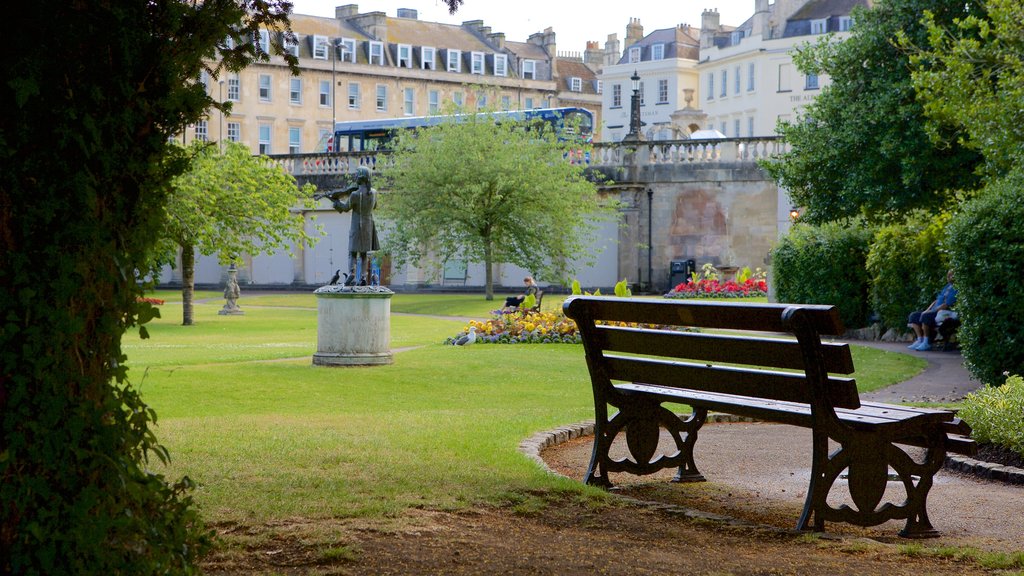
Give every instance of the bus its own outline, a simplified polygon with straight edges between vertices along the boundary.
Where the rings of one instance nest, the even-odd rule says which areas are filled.
[[[327,151],[362,151],[385,150],[390,148],[390,141],[398,130],[411,129],[433,126],[449,121],[453,116],[440,115],[383,119],[336,122],[333,139],[329,138],[327,144]],[[586,109],[573,107],[561,107],[526,110],[487,112],[476,114],[454,114],[456,121],[474,116],[485,116],[493,118],[498,122],[504,119],[529,122],[542,122],[553,128],[560,139],[573,139],[585,143],[591,142],[593,135],[593,113]]]

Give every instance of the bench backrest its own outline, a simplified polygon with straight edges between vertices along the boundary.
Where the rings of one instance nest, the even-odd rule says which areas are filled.
[[[831,407],[858,408],[860,404],[855,381],[829,374],[853,374],[854,368],[848,345],[844,343],[821,343],[820,335],[841,335],[843,328],[835,306],[706,302],[702,301],[632,298],[591,297],[569,298],[563,306],[565,315],[575,320],[582,336],[587,359],[596,393],[616,382],[633,382],[774,400],[826,405]]]

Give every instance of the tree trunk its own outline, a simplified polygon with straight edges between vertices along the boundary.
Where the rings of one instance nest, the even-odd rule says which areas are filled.
[[[195,251],[193,245],[186,245],[182,247],[181,259],[182,269],[182,281],[183,285],[182,290],[183,326],[190,326],[194,324],[194,315],[193,311],[194,291],[195,255]]]
[[[492,247],[490,241],[485,240],[484,249],[485,279],[485,301],[491,301],[494,299],[493,290],[493,274],[492,257],[493,259]]]

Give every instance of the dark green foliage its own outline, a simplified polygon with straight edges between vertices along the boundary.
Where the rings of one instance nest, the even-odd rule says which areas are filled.
[[[870,10],[854,11],[855,25],[850,37],[841,43],[828,42],[802,49],[794,59],[801,71],[829,75],[832,81],[803,112],[799,121],[782,126],[781,133],[792,149],[777,160],[764,163],[779,184],[789,190],[795,204],[806,208],[804,219],[811,224],[863,215],[873,222],[894,219],[913,209],[941,210],[952,200],[951,191],[975,187],[974,167],[979,161],[977,154],[958,145],[952,128],[943,129],[944,144],[933,144],[926,129],[922,104],[916,98],[906,53],[893,43],[899,30],[918,43],[927,38],[921,20],[924,9],[934,11],[938,22],[950,22],[966,9],[963,0],[881,0]]]
[[[1024,283],[1020,280],[1024,267],[1024,183],[1024,169],[1019,168],[1007,177],[988,186],[973,200],[965,204],[951,222],[948,230],[951,262],[956,275],[955,281],[959,291],[957,307],[962,323],[958,333],[965,359],[972,374],[985,384],[998,385],[1005,380],[1004,372],[1024,375]]]
[[[147,574],[190,573],[210,538],[192,507],[187,479],[173,484],[145,469],[149,457],[167,458],[150,427],[156,417],[129,384],[120,341],[126,330],[153,317],[154,309],[138,301],[137,272],[143,269],[160,223],[169,180],[184,164],[169,157],[168,138],[201,117],[211,102],[202,87],[191,82],[227,35],[245,39],[255,25],[274,26],[288,23],[280,2],[153,0],[146,2],[34,0],[12,10],[6,23],[8,49],[2,60],[0,135],[0,515],[0,574]],[[236,69],[256,57],[252,43],[222,54],[226,65]]]
[[[949,219],[949,214],[933,217],[917,211],[902,223],[884,226],[876,232],[866,263],[871,286],[870,293],[873,310],[878,313],[883,327],[906,331],[906,319],[910,312],[923,309],[934,300],[936,294],[946,282],[946,271],[948,267],[948,257],[942,248],[945,238],[945,226]]]
[[[808,304],[832,304],[838,307],[844,325],[848,328],[857,328],[865,325],[868,314],[868,280],[865,264],[872,233],[859,222],[845,224],[831,223],[820,226],[796,224],[772,251],[773,279],[776,299],[780,302]]]

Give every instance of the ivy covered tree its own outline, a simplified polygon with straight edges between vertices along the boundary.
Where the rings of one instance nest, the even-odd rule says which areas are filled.
[[[312,208],[315,186],[308,184],[300,188],[296,184],[294,177],[265,157],[252,155],[246,146],[232,142],[222,143],[224,150],[204,142],[196,142],[190,148],[190,170],[172,180],[172,191],[165,207],[166,215],[165,226],[158,249],[158,262],[173,262],[180,249],[183,284],[183,325],[193,325],[195,251],[205,255],[217,254],[222,263],[239,262],[242,254],[272,253],[300,245],[310,245],[317,240],[306,232],[303,215],[293,209],[298,206]]]
[[[574,143],[560,140],[549,130],[541,130],[517,121],[496,122],[486,115],[467,115],[462,122],[451,120],[429,128],[401,133],[390,165],[384,173],[391,192],[381,196],[379,214],[386,232],[384,249],[391,254],[396,264],[418,263],[430,254],[440,261],[455,259],[485,264],[485,299],[493,299],[493,263],[512,263],[547,278],[569,279],[572,262],[597,256],[586,252],[598,221],[614,217],[614,205],[600,201],[596,186],[585,178],[582,165],[564,159]]]
[[[0,90],[0,330],[0,570],[5,574],[191,574],[209,539],[192,505],[186,480],[174,483],[146,469],[149,457],[168,457],[151,430],[155,415],[130,384],[120,338],[129,328],[145,322],[153,312],[139,301],[138,272],[145,269],[161,226],[171,178],[185,168],[185,157],[176,154],[167,140],[201,118],[214,103],[197,80],[204,69],[214,76],[267,57],[251,39],[258,29],[287,30],[290,4],[282,0],[148,0],[144,1],[34,0],[9,11],[6,23],[8,45],[0,66],[4,80]]]
[[[977,188],[975,168],[979,161],[977,153],[957,143],[956,129],[944,128],[941,142],[932,139],[922,105],[916,96],[907,52],[897,45],[898,34],[919,43],[926,41],[927,32],[920,20],[926,9],[932,11],[935,22],[950,23],[956,18],[966,16],[972,4],[957,0],[880,0],[870,9],[855,9],[852,33],[842,42],[830,38],[800,49],[793,59],[802,72],[830,76],[831,82],[803,112],[798,121],[780,125],[781,133],[791,148],[786,154],[765,164],[767,171],[789,192],[795,204],[806,207],[802,219],[813,224],[863,215],[871,221],[895,220],[914,209],[937,211],[954,199],[955,190]]]

